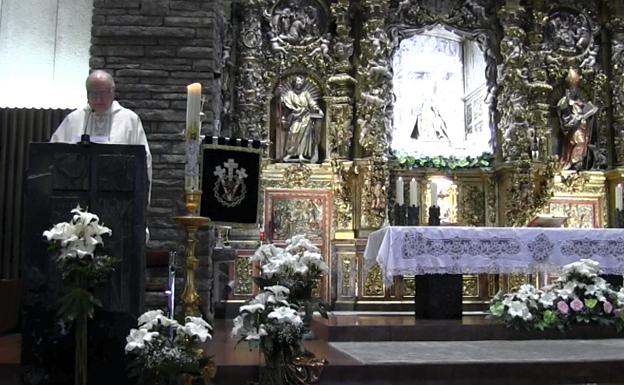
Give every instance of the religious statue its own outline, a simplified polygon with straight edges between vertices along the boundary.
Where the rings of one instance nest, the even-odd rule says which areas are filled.
[[[578,169],[582,168],[582,162],[587,154],[589,144],[591,143],[592,125],[592,117],[597,113],[598,108],[589,101],[584,98],[579,87],[580,79],[580,75],[577,70],[571,68],[566,79],[569,86],[564,95],[557,104],[560,121],[560,126],[562,138],[562,142],[560,160],[565,168],[574,168]]]
[[[281,117],[284,124],[284,129],[287,130],[283,157],[284,162],[293,160],[315,162],[318,160],[318,145],[320,141],[320,120],[325,116],[318,104],[320,93],[318,89],[310,83],[305,81],[302,76],[296,76],[293,81],[286,83],[281,90],[281,101],[288,111],[285,115]]]
[[[450,141],[447,126],[438,109],[433,103],[428,101],[423,104],[421,111],[416,120],[411,136],[413,139],[430,140],[438,141],[445,140]]]

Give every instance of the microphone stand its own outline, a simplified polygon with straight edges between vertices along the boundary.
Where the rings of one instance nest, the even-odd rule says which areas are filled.
[[[83,129],[83,133],[81,136],[80,142],[79,143],[83,145],[88,145],[92,142],[90,140],[90,136],[87,132],[87,129],[89,124],[89,120],[91,119],[92,114],[92,110],[90,107],[86,113],[84,125]]]

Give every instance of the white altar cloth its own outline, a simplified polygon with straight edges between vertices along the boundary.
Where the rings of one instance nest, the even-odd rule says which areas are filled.
[[[581,229],[514,227],[401,227],[385,227],[370,234],[364,255],[367,270],[377,261],[382,269],[386,283],[391,284],[395,275],[451,274],[557,272],[563,266],[583,258],[590,258],[600,263],[600,267],[605,274],[624,274],[624,229]]]

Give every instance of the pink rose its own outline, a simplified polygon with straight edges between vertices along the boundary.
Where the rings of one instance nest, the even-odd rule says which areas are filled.
[[[605,313],[606,314],[610,314],[613,310],[613,305],[609,302],[608,301],[603,303],[603,309]]]
[[[557,308],[561,314],[568,314],[569,312],[569,308],[568,304],[564,301],[559,301],[557,304]]]
[[[580,299],[576,298],[570,303],[570,308],[576,312],[578,312],[582,310],[584,306],[582,301]]]

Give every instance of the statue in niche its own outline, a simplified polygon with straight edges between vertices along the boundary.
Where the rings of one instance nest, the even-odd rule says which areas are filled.
[[[581,77],[577,69],[570,68],[566,79],[568,86],[564,96],[557,102],[557,108],[559,115],[562,143],[561,147],[560,160],[564,168],[584,169],[583,161],[586,157],[591,140],[592,130],[592,119],[599,109],[583,96],[579,85]]]
[[[287,162],[292,161],[316,163],[318,159],[318,147],[320,140],[320,124],[324,114],[319,106],[320,92],[318,88],[310,82],[305,80],[302,76],[298,75],[292,80],[287,82],[280,87],[280,99],[285,109],[285,113],[278,117],[283,128],[286,132],[286,140],[283,153],[283,161]]]

